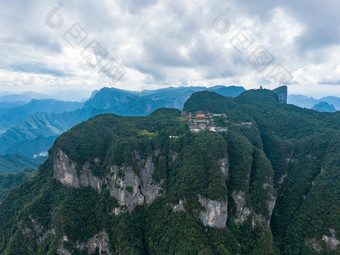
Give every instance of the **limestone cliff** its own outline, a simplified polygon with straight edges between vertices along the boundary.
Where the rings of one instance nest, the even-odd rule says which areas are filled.
[[[273,90],[272,90],[276,95],[277,93],[278,98],[280,103],[285,104],[287,104],[287,96],[288,90],[287,86],[282,86],[277,88]]]
[[[203,224],[206,226],[221,228],[225,227],[228,216],[228,202],[226,201],[214,201],[203,197],[199,195],[199,201],[204,208],[204,210],[200,212],[199,217]]]
[[[71,161],[69,157],[61,150],[59,149],[53,165],[54,173],[54,178],[62,183],[64,186],[78,188],[82,186],[88,187],[89,186],[100,192],[103,185],[107,185],[110,191],[110,195],[117,199],[120,208],[115,208],[114,213],[117,215],[126,211],[130,213],[134,210],[137,205],[143,205],[145,202],[150,204],[162,193],[161,183],[155,183],[152,179],[152,175],[154,171],[154,165],[152,162],[154,155],[157,155],[157,152],[149,156],[146,160],[142,159],[137,151],[135,151],[135,159],[140,173],[136,174],[131,167],[126,167],[110,166],[110,171],[108,175],[103,177],[94,176],[90,168],[89,162],[87,162],[78,170],[79,168],[77,163]]]

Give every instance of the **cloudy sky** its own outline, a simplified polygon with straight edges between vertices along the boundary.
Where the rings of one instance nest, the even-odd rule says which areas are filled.
[[[240,85],[248,89],[262,86],[272,89],[280,83],[287,83],[290,94],[302,94],[317,97],[328,95],[340,96],[340,0],[315,0],[305,1],[287,0],[277,1],[257,0],[230,1],[209,0],[138,0],[93,1],[85,0],[59,1],[14,0],[10,1],[0,0],[0,92],[34,91],[43,93],[68,94],[69,98],[79,99],[87,95],[91,91],[105,86],[133,90],[151,89],[172,86],[187,86]],[[287,73],[289,79],[278,81],[272,74],[279,67]]]

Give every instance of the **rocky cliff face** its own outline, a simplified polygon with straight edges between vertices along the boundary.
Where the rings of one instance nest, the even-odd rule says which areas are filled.
[[[288,90],[287,86],[282,86],[280,87],[279,87],[273,90],[274,93],[277,94],[278,98],[280,103],[287,104],[287,96]]]
[[[62,183],[64,186],[78,188],[81,186],[85,186],[86,187],[90,186],[96,190],[100,191],[102,185],[105,181],[93,175],[89,167],[89,162],[85,163],[81,168],[81,171],[77,171],[78,165],[70,160],[68,156],[61,150],[59,149],[53,166],[54,172],[54,178]]]
[[[80,171],[77,171],[78,165],[70,160],[68,156],[61,150],[58,150],[57,156],[54,162],[54,178],[62,183],[64,186],[78,188],[82,186],[88,187],[89,186],[100,192],[103,185],[108,185],[111,197],[116,198],[120,207],[114,209],[113,214],[118,215],[126,212],[131,213],[139,205],[143,205],[144,203],[151,204],[164,191],[161,187],[161,183],[157,184],[153,182],[152,177],[154,170],[154,165],[152,161],[154,156],[158,156],[160,150],[155,150],[153,155],[149,156],[146,160],[142,159],[137,151],[134,152],[135,158],[139,171],[138,175],[133,171],[132,167],[126,167],[110,166],[110,172],[107,176],[100,178],[93,175],[90,168],[90,164],[87,162],[82,166]],[[203,224],[207,226],[220,228],[225,227],[228,216],[228,201],[216,201],[198,196],[199,201],[205,209],[199,213],[199,218]],[[227,158],[222,158],[217,160],[225,182],[229,177],[229,167]],[[184,202],[180,201],[178,205],[173,206],[173,211],[176,212],[184,211]],[[178,157],[173,157],[172,162]]]
[[[117,199],[120,208],[114,208],[114,214],[118,215],[126,211],[130,213],[134,210],[137,205],[143,205],[145,202],[150,204],[162,193],[161,183],[155,183],[152,179],[152,175],[154,171],[153,157],[158,154],[156,150],[153,155],[149,156],[146,160],[142,159],[137,151],[135,151],[135,159],[140,173],[136,174],[131,167],[126,167],[110,166],[110,171],[108,175],[100,178],[92,174],[89,162],[86,162],[80,169],[76,163],[71,161],[67,155],[63,151],[59,149],[55,160],[54,161],[54,178],[62,183],[64,186],[78,188],[82,186],[89,187],[89,186],[100,192],[104,184],[109,186],[110,195]]]
[[[119,205],[121,206],[120,209],[115,209],[115,214],[117,215],[125,211],[124,207],[126,207],[128,212],[130,213],[134,210],[137,205],[143,205],[145,198],[141,190],[141,182],[139,177],[133,172],[131,168],[120,168],[115,166],[111,168],[110,176],[108,182],[110,193],[111,196],[115,197],[118,201]],[[121,174],[118,173],[121,172]]]
[[[86,248],[87,248],[88,254],[98,254],[103,255],[101,254],[111,255],[112,253],[110,252],[109,245],[109,239],[108,235],[105,231],[101,231],[87,241],[86,243],[77,243],[76,246],[80,251],[82,251]]]
[[[63,151],[59,150],[56,158],[54,162],[54,178],[59,181],[65,186],[79,188],[80,186],[80,181],[77,174],[76,165],[75,163],[71,162],[69,158]]]
[[[246,221],[251,214],[250,208],[248,208],[245,206],[246,202],[245,196],[245,192],[239,191],[237,192],[233,191],[232,193],[232,197],[236,204],[236,218],[234,219],[235,223],[242,224]]]
[[[225,227],[226,225],[227,220],[228,216],[228,202],[226,201],[214,201],[203,197],[199,195],[199,201],[204,208],[205,210],[200,212],[199,217],[203,224],[206,226],[221,228]]]
[[[256,124],[251,127],[234,126],[223,133],[207,132],[189,133],[181,113],[170,109],[161,110],[149,117],[120,117],[107,114],[96,117],[70,130],[60,137],[50,151],[50,157],[39,169],[33,179],[13,190],[0,205],[0,253],[5,255],[16,254],[50,254],[249,254],[273,255],[278,250],[282,250],[282,254],[322,254],[337,254],[340,245],[336,214],[338,193],[338,169],[339,141],[331,115],[320,116],[317,122],[310,121],[311,111],[305,112],[310,124],[304,131],[304,123],[296,121],[304,110],[299,109],[290,120],[291,106],[281,115],[285,105],[278,106],[277,97],[269,91],[265,91],[273,101],[269,111],[264,104],[237,108],[237,101],[221,101],[218,106],[242,118],[253,119]],[[324,134],[320,135],[319,130],[323,129],[322,118],[327,118],[329,140],[324,142]],[[208,106],[220,98],[214,97],[208,101]],[[315,133],[312,127],[320,125]],[[286,132],[292,126],[293,132]],[[309,138],[304,135],[313,133]],[[246,115],[245,110],[252,112]],[[252,92],[259,94],[261,90]],[[267,115],[268,111],[275,113]]]
[[[222,158],[218,160],[219,166],[222,173],[223,177],[226,182],[229,180],[229,163],[227,158]]]

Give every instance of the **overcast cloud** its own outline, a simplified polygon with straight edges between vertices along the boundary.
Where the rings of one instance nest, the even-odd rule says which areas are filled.
[[[0,0],[0,92],[34,91],[45,93],[69,90],[91,91],[105,86],[133,90],[151,89],[170,86],[223,85],[239,85],[248,89],[262,86],[272,89],[277,85],[266,78],[266,73],[280,63],[294,76],[288,84],[290,93],[307,95],[318,97],[329,95],[340,96],[340,1],[336,0],[285,1],[247,0],[242,1],[164,0],[145,0],[89,1],[79,0],[65,1],[59,6],[57,1],[30,1],[16,0],[10,1]],[[81,55],[81,51],[93,40],[97,41],[107,52],[107,56],[117,62],[125,73],[120,81],[114,81],[103,72],[99,72],[99,66],[90,66]],[[276,58],[261,74],[247,60],[247,58],[260,44]],[[74,24],[79,24],[89,36],[75,49],[62,37]],[[245,29],[255,40],[249,49],[240,53],[229,42],[240,29]],[[58,28],[53,29],[46,24],[46,18],[53,8],[59,8],[58,12],[63,18],[63,24]],[[229,29],[223,33],[217,33],[213,26],[217,16],[222,14],[227,9],[225,16]],[[58,19],[53,15],[52,23],[56,23]],[[82,95],[75,93],[75,97]]]

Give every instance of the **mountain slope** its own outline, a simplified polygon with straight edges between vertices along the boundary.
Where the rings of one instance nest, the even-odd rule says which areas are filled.
[[[243,121],[254,121],[259,129],[264,151],[273,165],[275,186],[278,196],[271,222],[271,229],[276,242],[284,254],[314,254],[318,250],[322,250],[324,254],[336,254],[335,250],[340,248],[332,247],[331,241],[339,240],[339,220],[336,216],[340,209],[339,199],[339,163],[340,154],[339,147],[339,114],[325,114],[299,108],[293,106],[274,103],[270,104],[265,102],[271,101],[269,92],[263,93],[256,104],[247,102],[244,98],[252,99],[261,92],[247,91],[234,100],[244,103],[243,107],[249,116],[242,116]],[[200,102],[204,107],[207,96],[197,94],[194,102]],[[226,113],[232,116],[239,115],[235,109],[226,109]],[[185,108],[191,110],[191,103],[187,102]],[[323,200],[316,200],[316,197],[323,197]],[[335,236],[331,234],[334,229]],[[209,110],[214,111],[214,107]]]
[[[110,114],[99,115],[70,129],[58,138],[49,152],[50,157],[39,169],[34,178],[11,192],[0,206],[0,252],[6,254],[233,254],[337,254],[340,248],[336,241],[340,239],[339,217],[339,174],[340,168],[339,153],[339,132],[340,114],[326,114],[279,103],[278,96],[271,91],[262,90],[258,91],[247,91],[235,99],[227,98],[212,92],[195,92],[185,104],[184,109],[188,111],[205,110],[228,115],[228,131],[220,133],[210,132],[190,133],[187,128],[186,121],[176,109],[160,109],[145,117],[121,117]],[[241,126],[239,122],[253,122],[252,126]]]
[[[200,87],[180,87],[176,88],[172,87],[163,89],[135,92],[111,88],[104,88],[92,95],[90,99],[86,102],[83,108],[68,112],[64,112],[57,114],[52,113],[56,110],[51,104],[48,108],[37,107],[43,111],[47,110],[47,113],[37,112],[26,119],[10,128],[0,136],[0,153],[4,153],[21,152],[29,156],[45,151],[52,145],[56,137],[71,127],[93,116],[104,113],[112,113],[120,115],[127,115],[144,116],[161,107],[165,107],[182,109],[185,101],[196,91],[209,90],[216,91],[229,96],[235,96],[244,91],[243,87],[230,86],[232,87],[217,86],[212,88]],[[23,108],[14,108],[15,114],[11,114],[11,109],[7,110],[9,114],[15,122],[19,119],[14,116],[20,115],[21,117],[28,114],[26,110],[22,112],[17,113],[17,109]],[[80,103],[76,103],[73,105],[65,105],[65,108],[57,106],[59,112],[71,107],[78,107]],[[43,102],[49,103],[48,99],[40,101],[33,101],[39,104],[29,103],[36,106]],[[32,106],[33,111],[38,108]],[[56,101],[56,106],[60,103]],[[23,109],[27,108],[26,104]],[[7,124],[4,121],[3,125]]]
[[[83,103],[77,102],[69,102],[59,101],[51,99],[46,99],[44,100],[32,100],[28,103],[24,105],[11,108],[5,109],[0,110],[0,129],[5,129],[14,125],[24,120],[30,116],[38,112],[53,113],[59,113],[73,111],[77,109],[82,107]]]
[[[11,174],[5,175],[0,174],[0,202],[2,201],[11,190],[15,188],[29,180],[33,175],[35,171],[35,169],[31,168],[25,168],[25,169],[15,174]]]
[[[31,158],[19,153],[15,153],[17,154],[12,154],[0,155],[0,174],[3,174],[16,173],[23,169],[27,167],[30,168],[36,168],[44,161],[44,157],[39,157],[35,159]]]
[[[40,112],[33,115],[24,121],[7,130],[7,131],[0,136],[0,153],[11,153],[19,151],[29,156],[33,156],[34,154],[38,154],[42,151],[47,151],[50,147],[56,137],[66,130],[80,122],[87,119],[90,115],[85,110],[80,109],[72,112],[66,112],[59,114],[52,114]]]
[[[192,93],[205,90],[214,91],[225,96],[234,97],[246,90],[242,87],[231,86],[229,87],[221,86],[209,87],[211,88],[201,87],[172,87],[155,90],[149,90],[140,92],[136,92],[121,90],[114,88],[103,88],[97,93],[86,103],[86,107],[96,109],[105,110],[105,112],[121,115],[143,116],[149,114],[159,108],[164,107],[182,109],[185,102],[191,95]]]

